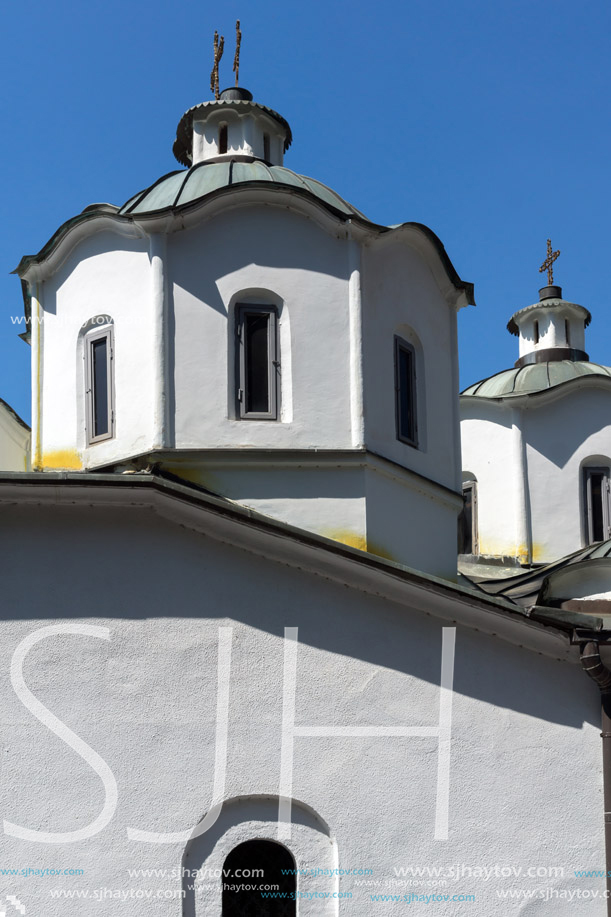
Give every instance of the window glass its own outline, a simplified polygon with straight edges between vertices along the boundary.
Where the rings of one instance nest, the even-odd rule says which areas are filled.
[[[415,373],[415,354],[411,345],[395,337],[395,376],[397,437],[411,445],[417,445]]]
[[[592,543],[603,541],[609,538],[611,534],[611,508],[609,490],[609,468],[584,468],[585,497],[585,527],[587,542]]]
[[[274,306],[238,305],[236,314],[237,324],[237,351],[236,355],[237,377],[237,414],[242,419],[276,420],[278,415],[279,367],[277,336],[277,315]]]
[[[270,317],[269,313],[245,313],[245,342],[246,396],[246,410],[250,413],[269,413],[269,329]]]
[[[92,342],[91,349],[93,389],[92,393],[93,405],[93,433],[95,437],[101,436],[109,432],[108,376],[108,338],[105,337]]]

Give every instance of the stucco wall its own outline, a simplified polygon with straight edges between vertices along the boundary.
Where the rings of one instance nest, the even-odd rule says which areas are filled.
[[[25,471],[29,470],[30,452],[30,432],[22,426],[4,404],[0,404],[0,469],[8,471]]]
[[[477,481],[478,518],[480,554],[519,556],[524,547],[522,529],[531,532],[533,561],[545,563],[558,559],[585,546],[583,464],[611,466],[611,392],[588,377],[586,384],[565,385],[551,397],[547,394],[519,401],[488,402],[475,398],[463,398],[461,431],[463,471],[475,474]],[[524,444],[522,468],[515,425],[521,428]],[[525,506],[527,517],[525,526],[520,527],[520,517],[524,515]]]
[[[527,460],[535,560],[550,561],[576,550],[586,544],[582,464],[589,459],[589,464],[611,466],[611,392],[607,389],[581,388],[569,387],[564,395],[550,403],[538,407],[536,401],[525,415],[525,429],[528,445]]]
[[[51,898],[50,889],[177,890],[179,879],[129,877],[128,868],[180,869],[185,843],[148,844],[128,838],[126,831],[184,832],[210,808],[214,769],[219,625],[233,628],[228,717],[228,767],[224,797],[277,796],[279,784],[284,626],[299,626],[295,723],[314,726],[438,726],[442,623],[418,608],[401,606],[195,534],[141,509],[3,508],[0,530],[0,555],[10,576],[3,577],[3,639],[0,646],[3,747],[0,793],[3,819],[20,826],[55,832],[83,828],[98,815],[105,800],[101,781],[91,767],[31,715],[16,696],[9,679],[11,659],[19,642],[43,625],[78,621],[109,628],[109,640],[62,634],[37,643],[25,660],[24,681],[37,698],[101,756],[116,777],[119,799],[114,817],[100,833],[78,844],[39,844],[3,835],[2,866],[84,869],[84,875],[55,878],[0,877],[0,892],[17,895],[30,913],[81,917],[83,900]],[[400,888],[400,892],[474,893],[476,901],[452,905],[451,914],[477,916],[525,914],[524,901],[498,901],[497,890],[553,887],[557,890],[602,887],[601,880],[575,880],[572,870],[604,864],[597,691],[577,666],[558,662],[459,626],[456,643],[448,840],[433,839],[438,745],[436,738],[296,738],[293,793],[326,826],[335,861],[345,869],[372,868],[371,881],[396,879],[400,867],[563,867],[566,878],[543,879],[465,877],[442,888]],[[180,917],[181,900],[132,898],[128,902],[106,897],[86,909],[101,916],[128,912],[135,917]],[[379,908],[396,915],[405,913],[406,902],[372,904],[370,893],[394,889],[358,886],[356,877],[341,877],[338,888],[354,896],[322,912],[368,916]],[[216,850],[235,823],[239,839],[258,834],[263,816],[238,805],[211,831]],[[575,902],[552,901],[554,915],[575,915]],[[588,914],[603,917],[603,901],[588,903]],[[328,867],[329,858],[322,858],[303,865]],[[294,849],[305,850],[300,834]],[[301,890],[314,889],[304,877]]]
[[[457,486],[458,400],[457,383],[454,372],[458,359],[454,332],[456,313],[443,296],[423,256],[412,248],[403,237],[383,238],[363,248],[362,265],[365,432],[368,448],[453,489]],[[416,352],[416,375],[418,430],[418,449],[397,440],[395,411],[394,334],[413,344]]]
[[[78,468],[99,465],[145,451],[152,446],[153,410],[151,395],[153,384],[153,335],[151,301],[151,269],[146,242],[104,232],[83,241],[72,252],[57,272],[37,288],[44,314],[41,328],[41,398],[42,414],[40,451],[44,468]],[[87,447],[85,424],[85,382],[84,363],[78,343],[84,323],[97,316],[110,316],[114,327],[115,438]],[[39,355],[33,347],[32,358],[35,363]]]
[[[176,426],[175,439],[177,448],[231,446],[297,448],[347,448],[351,447],[349,358],[348,267],[347,245],[302,216],[285,209],[258,206],[231,209],[198,226],[168,237],[168,273],[174,318],[174,363]],[[266,421],[240,421],[235,418],[235,320],[233,306],[247,298],[274,304],[279,308],[281,423]]]

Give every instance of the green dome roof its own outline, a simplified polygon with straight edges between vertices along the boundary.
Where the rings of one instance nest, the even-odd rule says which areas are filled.
[[[344,200],[330,188],[314,179],[303,176],[281,166],[269,165],[260,160],[245,160],[242,156],[238,159],[228,158],[221,161],[204,161],[188,169],[170,173],[162,177],[155,183],[128,200],[118,211],[123,215],[135,215],[184,206],[229,186],[248,183],[265,184],[289,188],[312,195],[345,216],[358,216],[364,218],[363,214]]]
[[[611,368],[589,362],[564,360],[531,364],[505,370],[472,385],[463,391],[462,395],[492,398],[518,396],[543,391],[584,376],[603,376],[611,379]]]

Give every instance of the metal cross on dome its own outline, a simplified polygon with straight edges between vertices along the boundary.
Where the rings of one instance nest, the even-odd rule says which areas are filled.
[[[210,84],[211,91],[214,92],[215,99],[219,100],[219,64],[223,54],[224,48],[224,38],[222,35],[219,42],[218,32],[215,30],[214,37],[214,60]]]
[[[553,264],[560,254],[560,250],[553,252],[552,247],[551,240],[547,238],[547,257],[539,269],[540,273],[547,271],[548,279],[548,285],[553,285]]]

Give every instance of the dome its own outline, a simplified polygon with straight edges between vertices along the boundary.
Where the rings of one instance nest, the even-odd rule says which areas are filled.
[[[199,163],[186,170],[169,173],[127,201],[119,210],[120,215],[136,215],[154,212],[170,208],[180,208],[230,186],[245,184],[266,184],[272,187],[280,187],[318,198],[325,205],[347,217],[356,216],[364,219],[364,215],[328,187],[317,180],[300,175],[282,166],[268,164],[258,159],[240,156],[223,159],[219,161],[207,160]]]
[[[589,362],[581,361],[561,360],[531,364],[502,371],[470,386],[463,391],[461,395],[491,398],[501,398],[531,394],[549,389],[585,376],[601,376],[611,379],[611,368]]]

